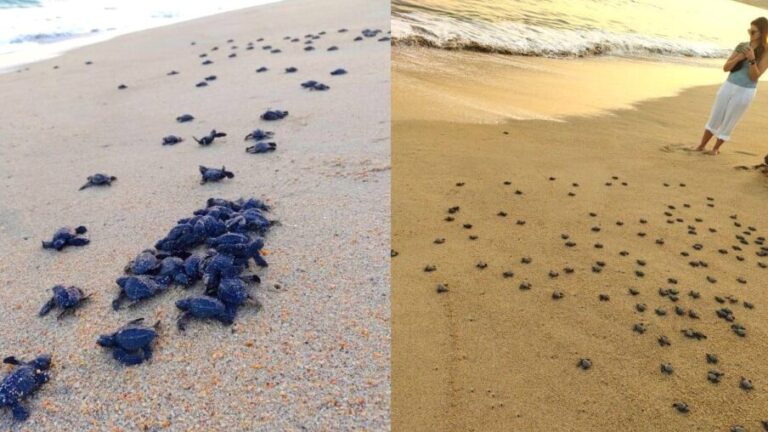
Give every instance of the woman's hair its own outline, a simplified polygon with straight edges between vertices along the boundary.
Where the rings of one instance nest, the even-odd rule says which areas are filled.
[[[760,33],[761,37],[760,44],[755,50],[755,57],[758,62],[761,59],[765,52],[768,47],[768,19],[765,17],[760,17],[751,22],[751,25],[755,25]]]
[[[755,59],[758,63],[768,48],[768,19],[765,17],[761,17],[752,21],[751,24],[758,28],[761,35],[761,39],[760,44],[754,51],[755,55]],[[730,72],[735,72],[741,69],[746,63],[746,59],[743,59],[732,68]]]

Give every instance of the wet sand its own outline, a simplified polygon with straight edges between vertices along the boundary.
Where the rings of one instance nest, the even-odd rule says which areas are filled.
[[[267,430],[385,430],[389,428],[389,271],[390,207],[389,43],[375,37],[353,42],[364,28],[388,30],[389,8],[386,2],[291,0],[127,35],[28,66],[23,72],[0,75],[0,89],[6,101],[0,109],[4,124],[0,136],[0,312],[5,324],[0,331],[0,354],[29,358],[45,351],[53,354],[52,380],[27,402],[32,417],[24,423],[12,423],[10,411],[0,410],[0,429],[17,431],[102,430],[118,431]],[[268,268],[260,272],[262,284],[251,289],[264,309],[243,309],[231,328],[212,322],[191,322],[184,336],[177,333],[175,300],[202,290],[173,289],[132,309],[113,312],[109,305],[117,293],[116,279],[130,259],[166,234],[178,219],[189,216],[210,197],[266,199],[273,207],[270,217],[281,222],[267,236]],[[150,363],[130,368],[120,366],[95,341],[136,316],[162,320],[161,335]],[[51,285],[77,285],[94,297],[74,316],[57,323],[54,316],[39,319],[36,312],[49,297]],[[40,243],[62,225],[87,225],[91,244],[57,253],[41,250]],[[243,137],[256,127],[274,131],[277,151],[264,155],[245,154]],[[236,178],[201,186],[198,165],[228,168]],[[78,190],[88,175],[101,171],[119,178],[111,187]],[[192,141],[214,128],[229,134],[204,149]],[[291,115],[278,122],[263,122],[258,116],[269,108],[288,110]],[[330,85],[329,91],[310,92],[299,85],[309,79]],[[305,34],[327,33],[314,41],[315,51],[304,51]],[[186,139],[176,146],[161,146],[162,138],[173,133]],[[186,112],[197,117],[192,123],[176,123],[175,118]],[[208,75],[218,75],[206,88],[194,87]],[[348,75],[330,76],[335,68],[346,68]],[[283,51],[275,54],[261,48],[266,44]],[[203,67],[202,52],[215,63]],[[299,69],[294,75],[283,72],[290,65]],[[285,35],[301,39],[296,44],[284,39]],[[263,65],[270,71],[255,73]]]
[[[683,89],[678,95],[637,102],[634,107],[597,115],[566,117],[561,121],[511,120],[492,124],[428,121],[422,119],[447,109],[442,100],[413,90],[395,65],[393,113],[407,108],[416,119],[396,117],[393,126],[393,248],[397,253],[392,262],[392,418],[393,430],[529,431],[723,431],[740,424],[749,431],[762,430],[768,404],[767,326],[763,311],[768,302],[764,286],[768,258],[755,255],[762,249],[755,239],[768,236],[764,215],[768,209],[768,178],[752,170],[738,171],[734,166],[758,164],[766,152],[763,127],[768,123],[768,100],[762,83],[755,102],[717,158],[683,150],[698,143],[718,86]],[[736,319],[733,323],[717,317],[716,310],[729,307]],[[710,369],[725,373],[718,385],[706,380]],[[701,331],[706,340],[686,339],[683,329]],[[682,415],[671,406],[676,402],[686,402],[691,412]],[[746,337],[738,337],[730,327],[734,322],[746,327]],[[677,289],[677,302],[660,294],[659,289]],[[752,380],[754,391],[739,388],[741,376]],[[585,371],[576,366],[580,359],[589,358],[594,366]],[[675,370],[670,376],[660,372],[661,364],[669,362]],[[705,353],[717,354],[719,364],[707,364]],[[638,322],[647,326],[644,335],[632,331]],[[656,339],[665,335],[672,345],[662,347]],[[541,84],[527,80],[523,88]],[[449,291],[437,293],[438,283]]]

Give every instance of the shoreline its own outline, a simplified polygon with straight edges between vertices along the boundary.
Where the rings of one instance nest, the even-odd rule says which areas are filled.
[[[639,101],[630,110],[613,110],[601,115],[570,117],[564,121],[514,120],[496,124],[463,123],[396,117],[402,103],[412,112],[441,112],[443,100],[421,93],[399,94],[401,75],[393,73],[393,195],[392,248],[399,253],[392,261],[392,425],[397,430],[497,431],[510,430],[726,430],[735,424],[759,430],[768,392],[739,390],[738,379],[766,376],[768,369],[758,360],[768,354],[764,340],[768,327],[759,315],[738,304],[730,306],[750,334],[740,339],[716,316],[714,296],[731,296],[756,304],[768,304],[768,296],[761,287],[768,261],[755,255],[757,245],[750,240],[742,252],[730,249],[746,226],[757,227],[751,238],[768,235],[763,220],[768,179],[756,171],[738,171],[735,166],[759,164],[766,152],[762,128],[768,121],[768,101],[761,83],[756,99],[719,156],[711,157],[684,150],[699,141],[719,84],[686,88],[677,95]],[[709,338],[694,343],[681,335],[686,327],[702,330]],[[678,288],[682,295],[675,304],[658,294],[659,288]],[[708,369],[724,371],[723,383],[715,386],[706,380]],[[674,306],[699,311],[700,320],[676,316]],[[687,401],[692,411],[683,416],[670,407],[675,401]],[[670,361],[676,371],[669,377],[659,372],[659,364]],[[650,330],[642,336],[632,332],[633,323],[644,322]],[[706,364],[704,353],[716,353],[722,361],[716,366]],[[594,366],[586,372],[576,366],[580,358],[590,358]],[[673,345],[663,348],[655,342],[660,335],[668,336]],[[709,268],[689,266],[691,258],[709,262]],[[576,242],[573,248],[564,247],[563,233]],[[687,296],[689,290],[701,291],[700,301]],[[592,269],[598,260],[606,266],[599,274]],[[447,284],[448,292],[436,293],[437,284]],[[639,302],[648,305],[644,314],[635,309]],[[565,294],[561,300],[552,300],[554,290]],[[461,209],[453,215],[445,211],[454,205]],[[653,312],[657,307],[668,311],[664,317]],[[631,286],[639,291],[637,298],[627,293]],[[523,281],[531,284],[529,291],[518,288]],[[532,264],[520,264],[524,256],[532,257]],[[434,272],[423,272],[425,265],[437,266]],[[696,236],[686,232],[686,226],[695,226]],[[700,252],[690,246],[696,242],[704,246]],[[717,284],[705,281],[707,274],[716,278]],[[610,301],[599,301],[599,294],[607,294]],[[743,285],[735,282],[739,276],[749,282]]]
[[[243,11],[249,9],[262,7],[285,0],[266,0],[270,3],[240,7],[233,9],[217,12],[206,15],[181,19],[170,22],[148,27],[111,32],[107,30],[94,34],[84,34],[76,35],[58,42],[33,45],[27,52],[8,52],[0,55],[0,74],[22,71],[39,62],[57,58],[71,51],[88,46],[107,42],[119,37],[131,34],[190,22],[233,12]]]
[[[451,51],[427,48],[395,47],[393,51],[393,72],[399,79],[394,82],[393,103],[399,107],[394,110],[394,120],[411,119],[496,124],[511,120],[540,120],[563,121],[571,117],[587,117],[597,115],[611,115],[612,111],[630,109],[644,100],[673,96],[688,88],[722,82],[726,78],[720,69],[723,59],[651,58],[595,57],[558,59]],[[435,98],[437,107],[421,110],[422,105],[412,105],[406,102],[412,93],[419,99]]]

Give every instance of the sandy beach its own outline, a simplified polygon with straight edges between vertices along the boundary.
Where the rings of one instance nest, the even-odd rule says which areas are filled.
[[[44,352],[53,354],[52,380],[26,402],[32,416],[24,423],[13,422],[9,410],[0,411],[0,430],[20,431],[389,430],[390,421],[390,303],[389,299],[390,199],[390,45],[385,39],[389,24],[389,2],[290,0],[127,35],[0,75],[0,88],[5,100],[0,111],[0,247],[0,353],[27,359]],[[119,290],[114,282],[130,259],[166,234],[178,219],[191,216],[209,197],[265,199],[273,208],[268,216],[281,222],[267,235],[268,268],[260,272],[262,283],[251,290],[264,307],[259,311],[244,308],[231,328],[215,322],[192,322],[184,335],[177,333],[175,301],[191,293],[175,288],[136,307],[113,312],[109,305]],[[121,366],[95,342],[99,334],[110,333],[137,316],[163,322],[152,361],[136,367]],[[77,285],[93,297],[75,316],[57,322],[55,317],[36,317],[54,284]],[[65,225],[87,225],[91,244],[57,253],[41,249],[40,242]],[[276,152],[247,155],[243,136],[257,128],[275,131]],[[236,177],[218,183],[200,185],[199,165],[228,168]],[[113,186],[77,191],[88,176],[100,171],[118,177]],[[229,134],[205,149],[192,141],[213,129]],[[288,118],[272,124],[258,119],[266,109],[288,110]],[[331,86],[329,91],[308,91],[299,84],[312,79]],[[173,134],[186,139],[176,146],[161,146],[162,137]],[[381,35],[354,41],[365,28],[382,30]],[[314,51],[304,51],[306,34],[317,35]],[[174,118],[188,112],[196,117],[191,123],[177,123]],[[208,75],[218,76],[205,87],[194,87]],[[347,69],[347,75],[330,76],[337,67]],[[201,66],[203,52],[214,64]],[[285,74],[287,67],[297,67],[297,73]]]
[[[764,282],[768,258],[758,256],[766,228],[768,178],[753,170],[735,170],[735,166],[759,164],[767,152],[763,130],[768,122],[768,87],[760,83],[757,98],[718,157],[684,150],[698,143],[723,74],[716,66],[679,66],[701,69],[702,86],[652,88],[653,80],[638,81],[634,89],[610,94],[614,81],[599,71],[634,73],[618,59],[569,60],[560,70],[591,71],[581,87],[609,89],[593,98],[586,91],[576,99],[568,90],[577,85],[545,73],[536,74],[508,67],[501,83],[490,64],[502,61],[527,64],[551,71],[554,60],[514,58],[499,60],[474,54],[477,65],[466,59],[461,68],[489,71],[490,106],[472,105],[476,89],[459,90],[455,100],[430,89],[463,86],[455,77],[416,68],[408,59],[445,61],[446,54],[399,48],[393,53],[393,248],[397,253],[392,262],[392,430],[499,431],[726,431],[737,424],[749,431],[764,430],[761,422],[768,419],[768,365],[762,360],[768,353]],[[515,120],[509,111],[497,113],[505,102],[507,109],[530,104],[541,118]],[[468,86],[483,86],[483,77],[466,73]],[[686,328],[704,333],[704,341],[684,337]],[[718,318],[717,309],[730,308],[734,322]],[[676,66],[646,67],[659,77]],[[717,385],[707,380],[709,370],[724,373]],[[590,359],[592,367],[585,371],[576,366],[581,358]],[[672,404],[686,402],[690,412],[681,415]],[[750,392],[739,387],[742,376],[755,386]],[[731,324],[744,325],[746,337],[736,335]],[[520,89],[513,96],[497,89],[516,87]],[[718,356],[718,364],[707,363],[706,353]],[[453,113],[449,121],[436,121],[441,113]],[[670,363],[673,373],[661,373],[662,364]],[[637,323],[647,330],[642,334],[632,330]],[[663,346],[657,341],[662,335],[672,344]],[[547,89],[537,100],[536,89]]]

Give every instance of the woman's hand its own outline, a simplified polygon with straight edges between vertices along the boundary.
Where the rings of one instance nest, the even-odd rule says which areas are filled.
[[[745,49],[744,54],[747,59],[751,61],[755,60],[755,55],[754,51],[751,46]]]

